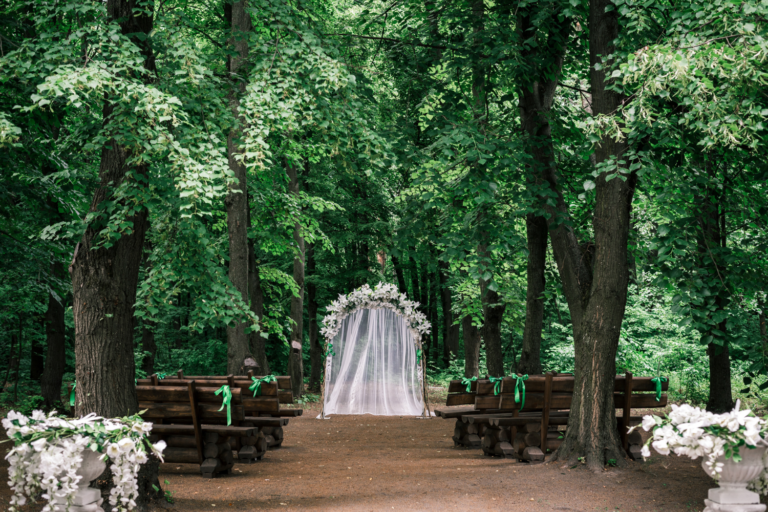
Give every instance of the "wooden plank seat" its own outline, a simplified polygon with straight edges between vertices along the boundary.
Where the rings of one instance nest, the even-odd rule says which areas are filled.
[[[266,439],[257,426],[245,422],[245,411],[243,406],[241,389],[233,387],[230,405],[231,425],[227,425],[227,407],[222,408],[223,396],[215,394],[219,387],[200,386],[195,380],[178,382],[176,386],[158,385],[157,375],[149,380],[150,385],[140,381],[136,388],[139,405],[145,419],[154,423],[151,438],[155,441],[162,439],[168,444],[163,456],[166,462],[200,464],[202,476],[210,478],[219,473],[230,473],[234,464],[233,450],[237,450],[237,458],[243,462],[262,458],[267,448]]]

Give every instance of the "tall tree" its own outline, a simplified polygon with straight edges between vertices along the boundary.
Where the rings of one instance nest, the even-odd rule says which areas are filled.
[[[617,431],[613,395],[617,348],[625,310],[629,278],[627,245],[630,225],[630,212],[638,175],[623,166],[621,159],[628,148],[626,142],[604,134],[595,147],[595,161],[597,168],[595,209],[592,222],[595,244],[593,266],[582,254],[573,234],[561,223],[551,234],[554,251],[574,326],[575,362],[575,388],[566,436],[554,458],[573,460],[584,455],[588,468],[600,472],[608,459],[623,460],[623,453]],[[621,106],[622,95],[611,88],[607,73],[612,67],[611,57],[615,52],[614,42],[619,34],[618,13],[610,0],[590,0],[589,12],[590,79],[593,115],[612,115]],[[556,186],[554,175],[550,171],[548,181]],[[559,197],[558,207],[565,205]]]
[[[236,182],[229,182],[229,192],[226,198],[227,222],[229,241],[229,279],[240,294],[243,301],[247,303],[249,278],[248,267],[248,240],[247,236],[248,216],[247,183],[246,168],[242,160],[242,152],[238,145],[238,140],[243,136],[242,121],[239,115],[240,105],[240,98],[245,91],[246,79],[243,73],[248,53],[248,33],[251,29],[251,20],[246,8],[246,0],[240,0],[231,4],[225,3],[225,11],[231,22],[231,35],[230,44],[235,52],[229,56],[228,66],[232,87],[229,97],[229,104],[234,118],[240,121],[230,132],[227,139],[227,150],[230,170],[234,173]],[[227,371],[231,374],[239,373],[246,355],[250,353],[245,321],[236,323],[227,327]]]
[[[291,378],[294,397],[300,397],[303,393],[303,360],[302,355],[303,333],[305,264],[305,245],[300,223],[296,222],[294,227],[293,234],[295,251],[293,263],[293,278],[298,288],[298,293],[291,297],[290,312],[290,317],[292,321],[288,367],[288,372]],[[298,197],[300,190],[300,165],[286,156],[285,165],[289,180],[289,192]],[[308,173],[309,167],[309,162],[307,159],[306,165]]]
[[[306,282],[308,307],[308,329],[310,348],[310,360],[311,370],[309,382],[309,389],[315,391],[320,390],[323,373],[323,367],[322,348],[319,337],[319,328],[317,318],[319,305],[317,299],[317,282],[318,278],[315,254],[315,244],[308,244],[306,253],[308,278]]]
[[[44,369],[41,378],[41,392],[44,400],[44,404],[47,409],[54,409],[60,407],[61,397],[62,380],[65,370],[66,359],[65,340],[65,311],[64,298],[55,296],[52,292],[48,292],[48,305],[45,316],[46,341],[47,345]],[[54,261],[51,266],[51,274],[57,277],[62,277],[64,273],[63,264]]]

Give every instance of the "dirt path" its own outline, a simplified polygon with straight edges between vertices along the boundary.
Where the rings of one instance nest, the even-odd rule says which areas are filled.
[[[164,464],[161,468],[161,479],[171,482],[166,487],[174,493],[175,503],[171,511],[251,511],[276,510],[366,511],[476,510],[489,511],[528,510],[590,511],[595,510],[700,511],[711,483],[697,462],[684,458],[655,456],[645,463],[630,463],[626,468],[612,468],[597,476],[580,467],[570,468],[555,463],[532,466],[483,456],[480,449],[455,448],[451,439],[454,422],[437,418],[426,420],[403,417],[339,416],[323,421],[314,419],[319,412],[316,406],[286,426],[284,447],[267,453],[263,461],[250,465],[236,465],[234,474],[210,480],[202,480],[196,465]],[[9,490],[3,477],[0,486],[0,499],[7,504]]]

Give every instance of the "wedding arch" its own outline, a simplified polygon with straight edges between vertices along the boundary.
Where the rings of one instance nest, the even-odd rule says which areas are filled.
[[[417,310],[418,303],[411,301],[392,284],[380,283],[373,288],[366,284],[346,295],[342,295],[327,307],[327,314],[322,323],[321,335],[326,339],[326,364],[322,395],[323,409],[318,419],[333,414],[409,415],[430,415],[426,397],[425,372],[426,368],[421,348],[421,338],[430,332],[431,327],[425,315]]]

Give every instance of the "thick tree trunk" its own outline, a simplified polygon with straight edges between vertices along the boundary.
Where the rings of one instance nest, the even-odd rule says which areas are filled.
[[[61,405],[61,398],[62,380],[65,370],[65,316],[64,297],[58,300],[53,294],[49,292],[48,305],[45,317],[45,325],[47,346],[44,369],[41,378],[41,393],[44,399],[44,405],[47,410],[59,409]],[[51,273],[55,276],[62,276],[64,272],[62,262],[54,262],[51,266]]]
[[[546,219],[529,213],[526,218],[527,244],[529,252],[527,262],[527,277],[526,314],[521,355],[520,360],[517,365],[517,372],[528,374],[542,374],[540,354],[544,312],[545,271],[547,243],[548,245],[548,229]]]
[[[629,274],[627,245],[630,223],[630,213],[637,176],[622,169],[623,177],[606,180],[610,172],[603,172],[596,178],[596,201],[593,219],[595,246],[592,283],[588,289],[573,287],[563,279],[569,303],[577,303],[580,297],[585,304],[582,318],[572,315],[574,325],[580,324],[581,328],[575,328],[575,387],[566,435],[563,443],[555,454],[555,459],[567,459],[573,461],[584,455],[588,469],[600,472],[608,459],[623,460],[623,454],[617,429],[613,401],[614,378],[616,371],[615,359],[626,303]],[[607,73],[612,65],[604,58],[614,53],[613,41],[618,37],[618,15],[611,0],[591,0],[589,22],[590,34],[590,73],[593,111],[595,115],[611,115],[620,107],[622,99],[620,95],[608,89]],[[595,160],[598,165],[612,158],[621,159],[627,149],[626,144],[605,136],[595,148]],[[582,272],[588,275],[589,269],[580,269],[571,261],[571,270]],[[561,261],[573,256],[560,254]],[[601,68],[594,69],[599,60],[603,62]]]
[[[227,140],[227,149],[230,168],[235,175],[236,183],[230,183],[226,202],[229,243],[229,278],[244,302],[248,303],[248,291],[247,182],[245,166],[235,158],[242,152],[238,146],[238,140],[242,135],[242,126],[237,125],[229,134]],[[239,117],[239,97],[245,90],[245,82],[240,75],[248,53],[247,33],[251,28],[250,16],[246,11],[246,1],[242,0],[231,4],[231,28],[232,36],[230,41],[235,53],[229,57],[229,72],[234,84],[229,97],[229,105],[235,118]],[[245,322],[238,322],[227,327],[227,371],[231,374],[238,374],[245,358],[250,353],[248,337],[245,332],[246,326]]]
[[[732,395],[730,362],[728,345],[721,346],[710,342],[707,347],[707,352],[709,360],[709,369],[710,373],[709,388],[709,396],[706,408],[709,412],[720,413],[727,412],[732,410],[734,406]],[[724,321],[720,327],[725,328]]]
[[[134,384],[135,370],[133,354],[133,314],[144,239],[148,223],[146,210],[141,210],[127,220],[133,224],[133,232],[122,236],[109,248],[94,248],[100,239],[100,226],[89,226],[80,243],[71,267],[73,286],[73,306],[75,323],[76,389],[76,414],[80,416],[93,412],[106,417],[120,417],[138,412],[138,403]],[[126,164],[127,150],[112,142],[102,150],[100,171],[101,183],[92,200],[90,212],[99,211],[100,204],[111,198],[111,184],[120,185],[128,170]],[[146,175],[147,168],[134,169],[137,174]],[[111,105],[105,108],[105,119],[111,112]]]
[[[473,325],[471,315],[465,315],[462,320],[462,326],[465,357],[465,377],[469,378],[474,377],[479,377],[480,330]]]
[[[440,260],[440,276],[441,294],[443,313],[443,358],[446,365],[453,358],[458,357],[460,326],[455,320],[452,310],[452,296],[450,288],[448,286],[448,277],[449,263]]]
[[[295,224],[293,237],[297,252],[294,258],[293,267],[293,278],[299,288],[298,296],[291,296],[290,316],[293,321],[291,337],[291,347],[289,351],[288,372],[291,378],[294,397],[300,397],[303,393],[303,369],[302,346],[303,341],[304,285],[305,246],[299,223]],[[286,159],[286,171],[290,180],[289,191],[293,194],[298,194],[300,189],[299,178],[299,165]],[[293,345],[298,342],[298,346]]]
[[[322,349],[319,338],[319,331],[317,318],[317,314],[319,307],[316,297],[317,287],[314,280],[318,277],[316,272],[315,249],[314,244],[307,246],[307,271],[310,278],[307,283],[308,319],[309,324],[308,328],[309,334],[311,371],[309,382],[309,389],[313,391],[319,391],[321,387],[323,366]]]
[[[100,239],[101,225],[90,224],[76,249],[70,268],[73,287],[73,309],[75,322],[76,392],[75,413],[80,416],[93,412],[106,417],[117,417],[138,413],[138,402],[134,384],[135,368],[133,353],[133,317],[139,270],[146,231],[148,226],[146,208],[124,220],[133,224],[132,232],[124,234],[109,248],[96,247]],[[141,49],[148,78],[155,69],[154,57],[148,36],[153,28],[152,4],[141,3],[136,0],[107,0],[107,13],[111,21],[119,21],[123,34],[140,34],[144,37],[133,37],[133,42]],[[99,173],[100,183],[93,196],[89,212],[101,211],[103,202],[113,199],[113,190],[123,182],[129,170],[125,160],[130,156],[128,148],[121,147],[114,141],[108,141],[102,149]],[[158,484],[157,466],[145,465],[138,474],[141,489],[151,489],[152,485]],[[148,490],[137,498],[138,511],[148,510],[148,501],[158,495]],[[135,176],[146,176],[149,170],[144,166],[132,168]],[[108,103],[104,107],[103,118],[108,119],[114,108]],[[134,186],[141,186],[139,181],[134,179]]]

